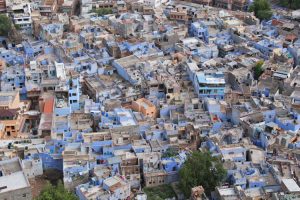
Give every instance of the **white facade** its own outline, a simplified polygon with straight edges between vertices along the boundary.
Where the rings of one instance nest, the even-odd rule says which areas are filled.
[[[31,8],[30,3],[21,3],[19,4],[14,4],[9,7],[9,9],[11,13],[12,19],[15,25],[19,25],[21,29],[26,30],[28,30],[32,28],[31,10]],[[22,11],[24,12],[19,12]]]
[[[24,173],[27,177],[28,178],[34,178],[34,177],[43,175],[43,171],[42,160],[40,159],[29,159],[25,160],[22,160],[22,166]]]
[[[144,0],[144,4],[155,8],[160,6],[162,2],[161,0]]]

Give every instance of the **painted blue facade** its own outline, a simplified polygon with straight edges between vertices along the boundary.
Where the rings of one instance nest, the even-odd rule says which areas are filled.
[[[178,171],[180,168],[180,164],[176,162],[177,161],[173,158],[169,158],[167,159],[163,159],[162,164],[163,162],[163,169],[167,172]]]
[[[276,117],[275,119],[275,123],[279,125],[278,126],[284,130],[289,131],[289,130],[292,131],[298,131],[300,128],[300,123],[295,119],[288,119],[290,120],[284,119],[284,120],[280,118]]]
[[[276,111],[274,110],[266,110],[268,111],[263,111],[264,120],[266,123],[273,122],[275,119],[276,115]]]
[[[11,86],[11,90],[19,89],[23,89],[21,88],[25,87],[25,74],[24,69],[22,65],[17,65],[4,69],[2,72],[1,80],[2,82],[1,89],[5,91],[5,85]],[[22,90],[21,92],[23,92]]]
[[[234,170],[234,172],[232,172],[232,176],[231,174],[230,178],[234,185],[239,186],[240,186],[244,189],[246,189],[247,185],[247,179],[244,175],[240,170]]]
[[[232,45],[233,43],[232,36],[227,32],[219,32],[218,34],[217,32],[216,39],[215,43],[219,46],[228,45]]]
[[[273,40],[264,39],[254,44],[254,47],[257,49],[263,54],[264,58],[268,59],[269,57],[272,53],[275,48],[282,48],[282,45],[278,43],[277,43]]]
[[[39,155],[41,159],[43,164],[43,168],[44,170],[51,169],[56,169],[62,171],[63,169],[63,160],[62,158],[58,159],[56,159],[49,154],[47,153],[40,153]]]
[[[122,108],[117,108],[112,112],[102,112],[101,115],[101,122],[99,123],[99,127],[104,128],[110,128],[126,126],[132,126],[137,125],[136,119],[135,119],[133,114],[131,110]]]
[[[208,43],[209,37],[209,33],[208,28],[205,23],[204,23],[200,21],[196,21],[198,22],[193,22],[190,26],[190,35],[194,37],[196,37],[206,42],[207,43]]]
[[[194,77],[193,82],[195,88],[195,92],[197,93],[199,98],[206,98],[204,97],[219,99],[224,99],[225,91],[225,77],[223,72],[206,73],[204,72],[197,72]]]
[[[248,187],[251,188],[260,188],[265,186],[266,184],[264,179],[262,178],[260,179],[252,179],[248,180]]]
[[[75,77],[71,77],[70,81],[73,83],[69,83],[69,103],[71,110],[71,112],[73,112],[80,109],[79,101],[80,99],[80,88],[79,77],[77,76]]]
[[[235,147],[231,148],[219,149],[219,147],[217,147],[219,152],[223,155],[229,154],[231,159],[233,160],[231,161],[238,162],[245,162],[246,160],[246,148],[242,147]]]
[[[108,140],[104,141],[97,141],[93,142],[91,146],[94,152],[102,154],[112,154],[111,148],[112,146],[112,140]]]
[[[70,110],[69,104],[68,106],[59,108],[57,107],[55,107],[54,112],[57,116],[66,116],[70,114],[71,112],[71,108]]]
[[[48,44],[42,41],[38,41],[30,42],[23,41],[25,42],[22,42],[22,44],[24,48],[25,56],[29,58],[32,58],[43,52],[44,47]]]
[[[3,48],[1,49],[0,50],[0,57],[4,59],[5,59],[6,63],[8,63],[10,65],[20,64],[21,65],[25,63],[25,59],[24,59],[23,55],[19,54],[15,51],[11,49],[9,50],[7,50]]]
[[[116,68],[117,71],[120,76],[124,78],[124,79],[128,81],[133,85],[137,84],[138,81],[131,78],[124,68],[124,67],[114,60],[112,63],[113,67]]]
[[[42,24],[41,27],[40,35],[39,35],[41,40],[53,39],[57,37],[58,38],[60,38],[62,36],[63,32],[63,24],[59,23],[53,23],[49,24]],[[48,38],[47,39],[47,35],[54,35],[52,36]]]

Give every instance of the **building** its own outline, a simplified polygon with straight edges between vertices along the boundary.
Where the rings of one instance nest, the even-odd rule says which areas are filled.
[[[224,73],[222,72],[210,71],[206,71],[204,72],[196,72],[194,76],[193,81],[195,89],[195,91],[198,95],[199,98],[206,98],[204,97],[219,99],[224,99],[225,91],[225,80]]]
[[[170,10],[169,15],[170,20],[183,21],[187,21],[189,17],[188,18],[188,14],[187,10],[180,7],[176,7],[178,8],[173,8],[175,9]]]
[[[68,90],[69,96],[69,103],[71,110],[71,112],[73,112],[80,109],[80,89],[79,74],[75,72],[71,72],[70,74],[69,85],[69,92]]]
[[[30,184],[26,176],[22,170],[21,163],[19,159],[18,158],[14,158],[9,160],[0,161],[0,175],[1,173],[0,180],[1,189],[0,192],[0,199],[15,200],[13,199],[24,200],[31,200],[32,198],[31,189]]]
[[[103,188],[108,191],[110,191],[111,195],[110,199],[116,200],[119,199],[128,199],[130,196],[130,185],[125,181],[123,177],[115,176],[113,176],[103,181]]]
[[[132,104],[132,109],[135,111],[141,112],[145,116],[153,118],[157,118],[156,117],[158,113],[156,106],[154,105],[148,100],[144,98],[136,100]]]
[[[21,161],[22,162],[22,166],[24,173],[27,177],[28,178],[34,178],[34,177],[43,175],[43,164],[41,158],[37,155],[39,154],[36,154],[32,156],[27,156],[29,157]]]
[[[2,12],[6,11],[6,0],[1,0],[0,3],[0,12]]]
[[[22,130],[25,120],[24,117],[22,113],[23,113],[29,109],[30,105],[31,104],[26,101],[22,102],[21,100],[20,102],[20,97],[19,92],[1,92],[0,95],[0,121],[5,127],[5,134],[0,136],[2,137],[0,138],[10,138],[10,137],[14,138],[21,137],[20,132],[21,134]]]
[[[18,26],[23,30],[27,32],[31,32],[32,30],[32,24],[31,9],[31,4],[29,3],[18,1],[9,2],[10,3],[6,2],[7,10],[7,12],[9,12],[12,18],[13,23]]]

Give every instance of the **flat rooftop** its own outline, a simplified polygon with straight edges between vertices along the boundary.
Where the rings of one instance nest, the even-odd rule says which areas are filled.
[[[296,180],[290,179],[282,179],[282,183],[284,184],[288,191],[289,192],[300,192],[300,188],[296,182],[294,181]]]
[[[217,192],[219,192],[221,196],[232,196],[237,195],[234,189],[235,188],[221,188],[217,190],[219,191]]]
[[[224,75],[222,72],[218,72],[210,74],[205,73],[201,72],[198,72],[197,74],[197,78],[199,83],[210,84],[225,84],[225,80]]]
[[[11,174],[7,176],[4,176],[0,177],[0,186],[3,187],[7,186],[6,187],[5,189],[1,189],[0,192],[0,193],[4,193],[7,192],[12,191],[23,188],[30,187],[30,185],[23,171],[19,171]]]
[[[124,57],[116,60],[114,62],[120,65],[125,68],[130,67],[140,62],[140,60],[137,56],[133,55],[129,55],[131,56]]]
[[[0,169],[1,171],[3,176],[6,176],[19,171],[22,171],[22,169],[18,160],[19,159],[13,159],[9,160],[5,160],[0,162]]]
[[[27,178],[23,172],[18,158],[14,158],[9,160],[0,161],[0,171],[2,172],[2,176],[0,178],[0,186],[4,189],[0,189],[0,193],[3,193],[23,188],[30,187],[30,185]]]

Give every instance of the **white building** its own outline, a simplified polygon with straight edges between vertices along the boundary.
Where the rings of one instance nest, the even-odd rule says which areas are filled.
[[[157,8],[158,7],[162,4],[162,0],[144,0],[144,4],[149,6],[152,7]]]
[[[24,160],[22,160],[22,167],[25,174],[28,178],[34,178],[34,177],[43,175],[43,170],[42,161],[38,156],[37,158],[33,158]]]
[[[8,4],[7,7],[8,12],[10,13],[14,24],[19,26],[22,30],[31,31],[32,27],[31,8],[31,7],[30,3],[18,2],[11,2],[11,4]]]
[[[31,200],[32,198],[30,183],[22,170],[21,164],[19,158],[15,158],[8,160],[0,161],[0,199],[3,200],[7,199],[8,200]]]

